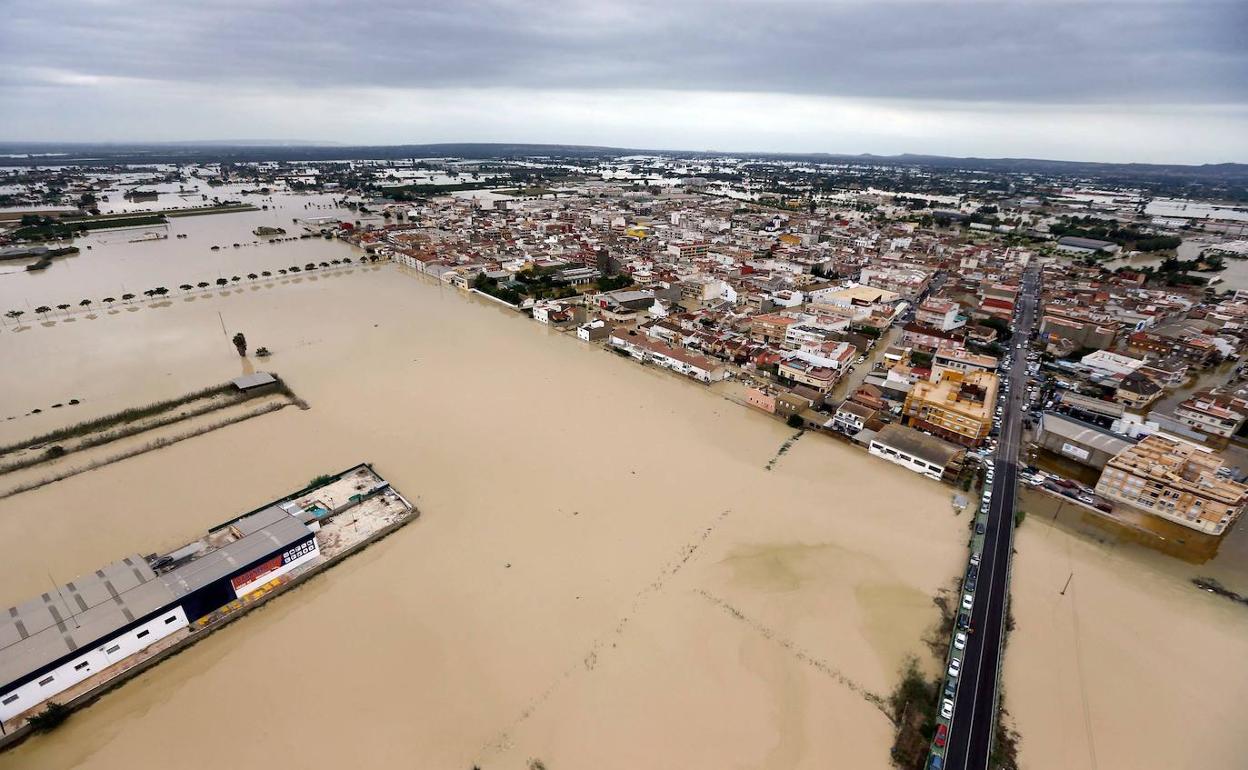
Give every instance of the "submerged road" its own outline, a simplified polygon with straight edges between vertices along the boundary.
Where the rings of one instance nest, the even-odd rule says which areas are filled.
[[[998,703],[999,673],[1004,641],[1019,456],[1026,385],[1026,343],[1034,324],[1038,275],[1033,267],[1024,273],[1016,332],[1010,343],[1008,375],[1010,391],[1003,413],[997,450],[993,462],[995,476],[988,511],[977,584],[971,616],[971,632],[964,653],[943,767],[958,770],[987,770],[991,756]]]

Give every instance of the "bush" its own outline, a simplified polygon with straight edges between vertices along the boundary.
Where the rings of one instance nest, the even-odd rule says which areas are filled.
[[[804,420],[797,414],[792,414],[787,418],[786,423],[789,427],[796,429],[800,429],[804,427]]]
[[[37,732],[47,732],[61,724],[69,717],[71,710],[62,704],[52,701],[47,705],[43,711],[29,718],[32,729]]]

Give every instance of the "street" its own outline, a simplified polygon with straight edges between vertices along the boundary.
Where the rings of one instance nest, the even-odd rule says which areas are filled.
[[[932,767],[981,770],[988,768],[997,711],[999,672],[1005,627],[1020,442],[1022,431],[1022,413],[1025,397],[1026,341],[1035,321],[1037,271],[1030,267],[1024,276],[1017,330],[1010,343],[1008,377],[1010,389],[1001,423],[999,442],[993,464],[995,475],[980,558],[978,586],[971,615],[971,632],[964,652],[948,745],[943,764],[932,763]]]

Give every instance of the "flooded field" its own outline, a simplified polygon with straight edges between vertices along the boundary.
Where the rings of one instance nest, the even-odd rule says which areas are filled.
[[[1092,519],[1084,520],[1066,506],[1054,522],[1055,502],[1034,494],[1020,501],[1031,512],[1017,534],[1012,593],[1016,624],[1005,659],[1005,699],[1022,737],[1021,761],[1024,768],[1067,768],[1071,770],[1118,767],[1152,770],[1240,768],[1248,754],[1248,739],[1241,727],[1240,701],[1248,683],[1243,662],[1248,655],[1248,608],[1193,587],[1192,577],[1213,577],[1233,590],[1248,592],[1248,533],[1241,525],[1226,536],[1215,560],[1195,566],[1119,538]]]
[[[176,293],[178,286],[255,273],[356,255],[358,251],[344,242],[319,238],[273,242],[273,238],[253,235],[253,230],[261,226],[285,228],[289,238],[305,231],[291,220],[327,216],[366,221],[371,218],[336,206],[332,195],[308,195],[240,196],[238,186],[207,188],[214,195],[270,208],[263,210],[169,218],[167,225],[95,231],[72,242],[81,250],[77,255],[56,258],[48,269],[31,273],[24,269],[33,259],[0,261],[0,314],[14,309],[25,311],[25,323],[35,319],[34,307],[70,304],[77,311],[80,300],[91,299],[97,306],[104,297],[120,298],[125,292],[142,296],[142,291],[162,285]],[[143,204],[149,210],[190,204],[172,198],[167,201]],[[161,240],[131,242],[151,234],[168,236]]]
[[[9,362],[0,379],[13,420],[0,422],[0,442],[202,387],[256,368],[275,370],[311,407],[269,414],[0,501],[0,581],[6,601],[46,590],[49,572],[61,580],[134,550],[158,551],[325,473],[368,460],[423,511],[420,521],[121,688],[50,733],[0,756],[0,768],[156,766],[218,767],[224,750],[237,767],[279,762],[302,767],[387,766],[525,768],[536,758],[549,767],[887,767],[892,726],[872,700],[888,692],[905,655],[922,653],[921,635],[937,619],[931,596],[961,569],[966,521],[951,515],[950,489],[818,436],[805,436],[766,471],[792,430],[691,383],[590,347],[499,308],[385,264],[254,284],[103,313],[0,328],[0,350]],[[229,340],[239,330],[275,354],[263,363],[240,360]],[[31,408],[72,398],[81,404],[26,417]],[[340,739],[317,739],[329,724]]]

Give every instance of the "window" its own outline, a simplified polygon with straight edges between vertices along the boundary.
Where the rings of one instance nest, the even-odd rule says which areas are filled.
[[[176,621],[177,618],[175,614],[174,616],[170,616],[164,619],[164,623],[166,624],[170,624]]]
[[[54,675],[50,675],[40,680],[39,681],[39,686],[46,686],[54,681]]]
[[[15,694],[1,700],[0,702],[4,705],[8,705],[18,700],[19,696]]]
[[[88,661],[84,661],[74,666],[74,670],[80,670],[84,669],[90,665]]]
[[[150,634],[150,630],[144,630],[136,634],[136,638],[140,639]]]
[[[120,650],[120,645],[114,645],[104,650],[108,654],[112,654]]]

